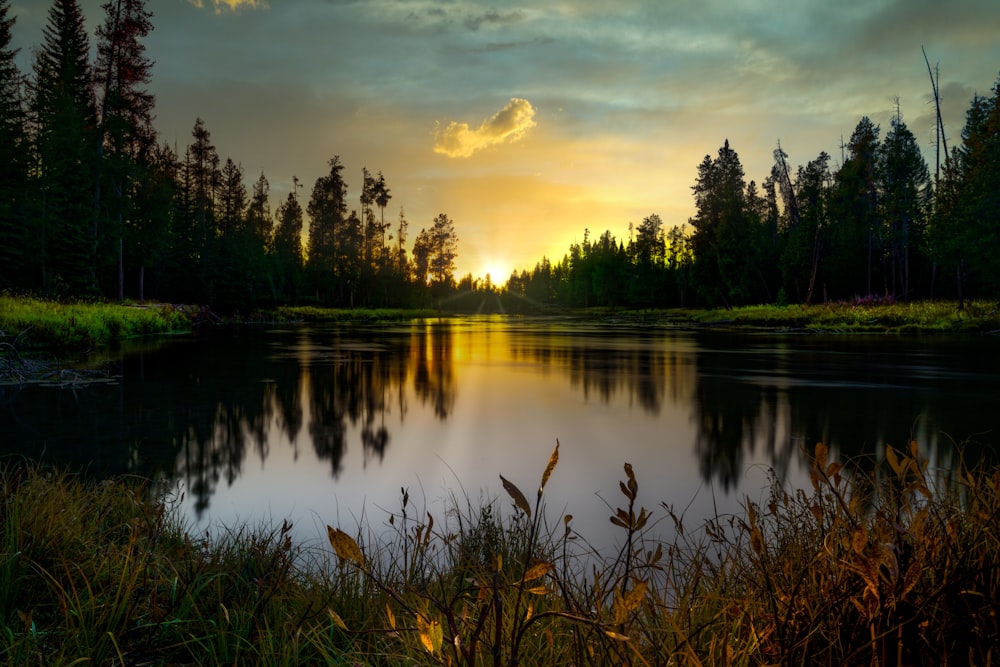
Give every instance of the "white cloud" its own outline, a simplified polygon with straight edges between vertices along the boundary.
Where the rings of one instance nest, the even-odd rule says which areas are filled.
[[[468,123],[453,121],[443,128],[437,127],[435,131],[435,141],[434,152],[453,157],[468,157],[482,149],[509,141],[513,142],[519,140],[528,130],[536,125],[534,120],[535,110],[527,99],[513,98],[504,107],[490,118],[483,121],[478,128],[472,129]]]
[[[224,7],[231,11],[238,11],[244,8],[257,9],[267,9],[268,7],[266,0],[211,0],[215,13],[220,14]],[[204,0],[188,0],[193,6],[200,8],[204,8],[205,4]]]

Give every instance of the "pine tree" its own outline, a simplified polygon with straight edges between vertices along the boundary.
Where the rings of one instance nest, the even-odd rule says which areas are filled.
[[[696,214],[690,221],[694,231],[691,238],[691,246],[695,260],[694,270],[698,289],[709,303],[720,300],[728,307],[747,302],[752,292],[750,285],[756,240],[746,201],[747,187],[744,180],[744,172],[738,156],[726,140],[714,160],[707,154],[699,166],[696,184],[692,187],[695,196]]]
[[[29,253],[25,200],[27,187],[26,136],[26,118],[23,106],[23,80],[15,61],[18,50],[10,48],[15,17],[8,17],[10,9],[8,0],[0,0],[0,287],[22,287],[30,284],[25,271],[26,258]]]
[[[881,228],[878,212],[878,190],[876,160],[879,149],[879,128],[867,117],[863,117],[857,125],[847,146],[848,152],[845,162],[835,174],[831,205],[831,225],[830,288],[839,297],[851,297],[863,294],[871,295],[877,282],[876,265],[882,248]]]
[[[897,113],[877,155],[877,168],[880,187],[880,212],[883,223],[886,252],[883,256],[887,265],[884,272],[887,293],[895,297],[912,298],[912,275],[918,261],[917,251],[922,245],[931,188],[930,174],[916,139]]]
[[[43,41],[35,62],[31,109],[35,130],[36,175],[38,199],[35,204],[39,226],[37,233],[43,285],[50,293],[91,294],[96,293],[96,218],[93,202],[96,163],[97,123],[93,84],[89,62],[89,44],[81,10],[76,0],[54,0],[43,33]]]
[[[953,149],[944,167],[935,198],[935,223],[930,233],[934,256],[945,271],[953,275],[960,304],[968,296],[979,293],[996,297],[1000,294],[1000,278],[996,269],[996,258],[1000,252],[1000,77],[990,97],[975,95],[967,112],[961,146]]]
[[[303,212],[294,189],[276,210],[276,226],[274,240],[274,249],[277,289],[286,301],[295,301],[298,295],[300,278],[303,267],[303,252],[301,238],[303,226]],[[294,179],[295,190],[298,186],[298,180]]]
[[[106,21],[97,29],[97,59],[94,73],[99,101],[99,118],[97,148],[99,173],[95,184],[94,203],[99,215],[99,258],[109,263],[106,258],[115,257],[118,298],[124,297],[125,236],[137,239],[134,228],[129,235],[128,227],[133,225],[132,210],[139,205],[134,198],[142,189],[142,181],[150,177],[157,151],[156,134],[152,124],[154,98],[147,88],[151,80],[152,63],[145,55],[145,47],[142,41],[152,29],[151,14],[145,7],[145,0],[110,0],[102,6]]]
[[[308,239],[308,269],[310,282],[320,298],[330,298],[331,291],[342,301],[345,293],[344,267],[350,258],[358,259],[361,249],[348,240],[346,232],[348,227],[346,194],[347,188],[342,176],[343,166],[338,155],[329,160],[330,173],[316,180],[306,209],[310,219]]]

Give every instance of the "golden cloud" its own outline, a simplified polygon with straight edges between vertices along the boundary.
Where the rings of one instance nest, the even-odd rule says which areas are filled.
[[[211,0],[215,13],[220,14],[224,7],[231,11],[237,11],[244,8],[257,9],[267,9],[268,7],[266,0]],[[205,4],[204,0],[188,0],[193,6],[200,8],[204,8]]]
[[[535,110],[529,101],[521,98],[512,98],[504,107],[490,118],[483,121],[477,129],[473,129],[467,124],[453,121],[443,128],[436,127],[434,151],[451,157],[468,157],[482,149],[509,141],[513,142],[519,140],[528,130],[536,125],[533,119]]]

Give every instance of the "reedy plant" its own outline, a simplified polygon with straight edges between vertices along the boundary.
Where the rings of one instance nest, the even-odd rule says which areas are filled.
[[[560,458],[558,440],[541,478],[533,506],[517,485],[500,475],[501,484],[512,501],[515,514],[514,529],[499,537],[489,504],[479,512],[479,523],[470,522],[465,533],[435,532],[433,517],[409,526],[408,494],[404,489],[400,534],[403,539],[402,570],[383,566],[385,553],[372,560],[350,535],[328,525],[328,537],[342,567],[352,567],[385,595],[385,614],[381,628],[358,629],[356,633],[381,632],[415,651],[411,656],[416,661],[421,653],[433,663],[472,666],[482,664],[513,667],[520,664],[591,664],[613,655],[617,661],[629,661],[630,650],[621,648],[633,628],[635,614],[645,599],[647,585],[636,574],[644,567],[650,567],[660,555],[649,556],[637,567],[635,537],[642,532],[650,516],[646,510],[634,508],[638,486],[630,466],[625,464],[629,482],[620,486],[629,501],[628,510],[618,510],[612,521],[627,532],[626,543],[614,565],[602,574],[595,573],[592,587],[577,588],[574,561],[567,546],[572,537],[569,514],[563,518],[564,531],[560,541],[548,527],[544,515],[544,490]]]
[[[188,665],[407,664],[496,665],[688,665],[841,664],[884,665],[995,664],[1000,636],[1000,468],[960,466],[947,472],[931,470],[912,444],[905,453],[889,447],[874,471],[833,460],[825,445],[814,448],[809,486],[788,490],[775,478],[761,501],[746,500],[742,512],[689,525],[667,505],[662,506],[674,525],[672,541],[654,536],[652,514],[639,504],[639,481],[626,463],[621,507],[610,506],[612,523],[621,530],[621,546],[606,558],[580,539],[568,514],[553,529],[545,516],[544,491],[558,461],[558,442],[532,504],[515,484],[501,476],[501,483],[512,504],[511,514],[502,517],[498,502],[447,511],[443,522],[415,510],[405,489],[401,511],[389,518],[396,535],[387,542],[357,539],[329,526],[327,533],[337,557],[293,544],[290,525],[232,528],[220,535],[192,538],[172,517],[169,501],[127,478],[96,483],[29,465],[0,466],[0,664],[173,664]]]

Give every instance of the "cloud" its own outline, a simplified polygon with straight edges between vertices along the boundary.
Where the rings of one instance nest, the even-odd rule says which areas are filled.
[[[215,13],[219,14],[226,8],[231,11],[238,11],[244,8],[259,9],[267,9],[268,7],[266,0],[211,0]],[[188,0],[193,6],[200,8],[204,8],[205,4],[205,0]]]
[[[484,120],[478,128],[473,131],[468,124],[453,121],[444,128],[437,127],[435,131],[435,141],[434,152],[453,157],[468,157],[479,150],[508,141],[513,142],[519,140],[528,130],[536,125],[533,119],[536,111],[528,100],[519,98],[512,98],[506,106],[488,119]]]

